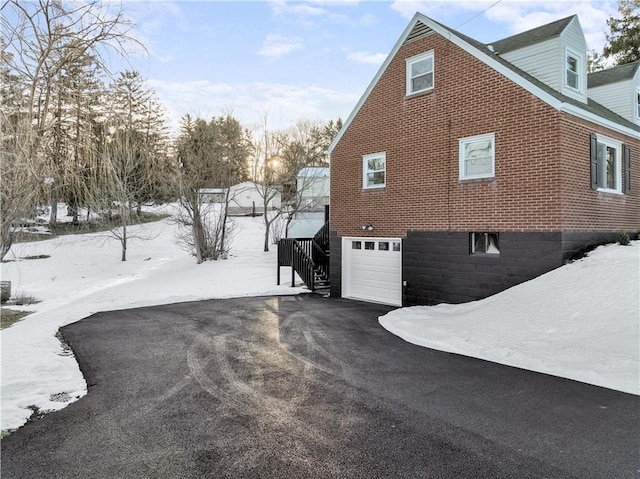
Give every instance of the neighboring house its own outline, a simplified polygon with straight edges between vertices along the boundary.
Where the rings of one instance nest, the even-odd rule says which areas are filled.
[[[307,167],[300,170],[297,175],[297,195],[301,205],[301,209],[306,210],[313,210],[324,211],[324,207],[329,204],[330,179],[328,167]]]
[[[586,77],[586,42],[576,15],[486,46],[421,14],[415,14],[331,145],[331,204],[330,221],[331,295],[397,305],[465,302],[483,298],[554,269],[581,250],[602,242],[615,241],[621,230],[635,235],[640,229],[640,132],[638,96],[640,85],[637,63]]]
[[[229,214],[236,215],[264,214],[264,197],[267,196],[268,202],[267,210],[276,210],[280,208],[281,204],[281,194],[277,189],[252,182],[244,182],[230,187],[229,196]]]
[[[301,212],[297,212],[287,226],[286,233],[286,238],[311,238],[322,228],[326,221],[325,215],[325,211],[305,211]]]
[[[301,207],[295,214],[287,226],[286,237],[291,238],[306,238],[313,237],[322,227],[328,219],[325,212],[328,208],[330,187],[329,182],[329,167],[307,167],[300,170],[297,176],[297,197]]]
[[[220,203],[224,202],[226,190],[225,188],[202,188],[198,190],[198,194],[203,202],[216,203]]]

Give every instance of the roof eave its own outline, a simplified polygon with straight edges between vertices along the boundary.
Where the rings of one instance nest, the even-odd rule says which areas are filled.
[[[344,123],[343,127],[331,144],[328,150],[330,154],[342,137],[377,83],[417,22],[421,22],[462,49],[529,92],[551,107],[559,111],[565,111],[574,115],[630,135],[637,138],[639,132],[584,110],[577,106],[563,101],[552,95],[493,58],[492,54],[485,53],[456,35],[450,30],[420,13],[416,13],[403,32],[347,119]]]
[[[611,120],[606,119],[601,116],[587,111],[573,104],[565,102],[560,105],[560,110],[582,119],[604,126],[612,130],[622,134],[627,135],[637,140],[640,140],[640,131],[631,128],[620,124]]]

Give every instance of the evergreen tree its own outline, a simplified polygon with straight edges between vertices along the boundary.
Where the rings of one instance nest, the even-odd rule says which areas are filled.
[[[624,64],[640,60],[640,0],[618,0],[618,8],[619,18],[610,17],[607,21],[611,33],[606,35],[607,43],[604,48],[603,53],[606,58],[613,58],[617,65]]]
[[[193,119],[189,114],[181,119],[181,130],[175,146],[180,167],[180,201],[181,207],[178,221],[189,230],[183,239],[196,258],[198,263],[210,259],[224,258],[229,248],[227,211],[229,202],[229,187],[239,182],[246,180],[248,172],[248,160],[251,148],[249,135],[236,119],[229,115],[212,119],[208,122],[202,118]],[[216,187],[225,189],[226,193],[222,207],[216,210],[203,203],[202,188]]]
[[[130,199],[137,204],[138,210],[143,203],[150,201],[161,201],[166,199],[171,195],[167,188],[167,175],[172,174],[168,146],[168,130],[164,109],[160,103],[154,90],[146,85],[145,80],[135,71],[125,71],[114,81],[110,88],[110,100],[107,108],[108,114],[107,122],[111,128],[136,133],[130,135],[130,139],[135,139],[140,144],[136,147],[142,151],[137,168],[137,184],[135,190],[135,197]]]

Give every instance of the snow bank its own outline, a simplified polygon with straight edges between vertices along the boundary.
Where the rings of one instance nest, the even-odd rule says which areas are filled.
[[[399,309],[379,318],[380,325],[409,342],[422,346],[567,378],[634,394],[640,393],[640,242],[636,241],[629,246],[609,245],[599,247],[585,258],[552,271],[542,276],[480,301],[457,305],[422,306]]]

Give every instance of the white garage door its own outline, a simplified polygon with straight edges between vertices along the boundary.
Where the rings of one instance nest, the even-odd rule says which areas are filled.
[[[401,240],[397,238],[342,238],[342,297],[402,306],[402,263]]]

